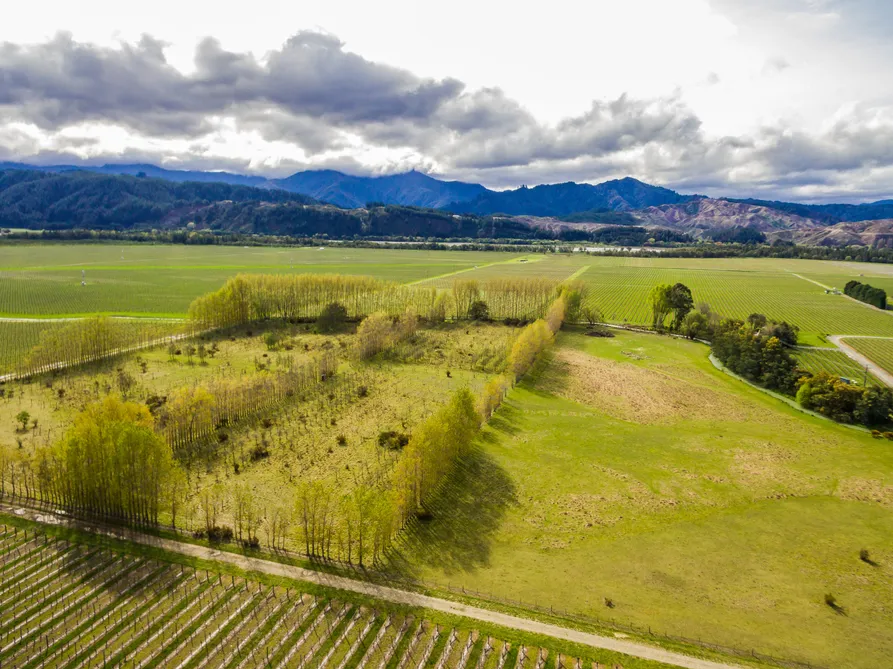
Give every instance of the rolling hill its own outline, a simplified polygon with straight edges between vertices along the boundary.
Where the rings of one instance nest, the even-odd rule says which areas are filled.
[[[578,184],[573,182],[551,185],[542,185],[531,188],[524,187],[514,190],[500,192],[488,191],[469,201],[451,203],[448,208],[454,211],[481,215],[492,214],[543,216],[559,217],[590,210],[628,211],[657,205],[674,204],[692,201],[699,196],[681,195],[672,190],[647,184],[632,178],[609,181],[598,185]]]
[[[352,176],[330,170],[300,172],[284,179],[271,180],[270,185],[292,192],[301,193],[326,202],[347,208],[361,208],[372,202],[430,208],[447,208],[450,203],[467,201],[490,191],[478,184],[441,181],[417,171],[387,176],[373,177]]]
[[[893,201],[885,200],[863,205],[834,204],[814,205],[756,200],[714,199],[680,193],[627,178],[595,185],[568,183],[496,192],[475,184],[442,181],[416,171],[382,177],[360,177],[329,170],[299,172],[281,180],[219,172],[177,171],[144,164],[112,165],[84,168],[65,164],[32,169],[17,163],[0,163],[0,225],[8,227],[122,229],[136,227],[180,225],[191,222],[218,230],[300,235],[327,234],[334,236],[501,237],[530,238],[538,235],[568,239],[598,239],[606,227],[634,226],[639,238],[647,229],[670,242],[687,238],[729,242],[789,241],[797,244],[893,246]],[[611,238],[623,236],[612,230]]]
[[[68,228],[117,229],[161,223],[172,217],[181,216],[193,209],[217,202],[249,202],[315,204],[316,200],[300,194],[221,183],[177,182],[154,178],[98,174],[79,170],[59,172],[0,170],[0,226],[28,228]]]

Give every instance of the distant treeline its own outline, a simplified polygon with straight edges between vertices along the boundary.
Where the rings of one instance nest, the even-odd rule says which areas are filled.
[[[844,292],[846,295],[886,311],[887,305],[887,293],[882,289],[878,288],[852,280],[845,285]]]
[[[627,212],[619,211],[615,211],[608,209],[592,209],[594,210],[583,211],[558,217],[559,221],[578,223],[593,223],[611,225],[638,225],[639,221],[633,216]]]
[[[802,246],[787,242],[775,242],[770,245],[742,244],[725,244],[721,245],[703,242],[693,245],[662,249],[659,257],[690,258],[770,258],[828,260],[879,263],[893,263],[893,249],[876,248],[864,246],[845,246],[841,247],[821,246]],[[629,256],[634,255],[648,255],[647,250],[642,254],[621,249],[607,249],[597,255]]]
[[[820,205],[770,201],[754,199],[729,199],[729,201],[759,206],[763,206],[799,216],[816,220],[829,225],[844,222],[855,222],[893,218],[893,200],[887,200],[873,203],[859,204],[832,204]]]
[[[47,241],[119,242],[202,245],[275,246],[317,246],[335,241],[340,245],[349,247],[469,251],[547,252],[573,253],[578,244],[595,239],[596,244],[616,244],[596,253],[600,256],[639,257],[657,254],[649,248],[659,249],[660,257],[689,258],[767,258],[829,260],[875,263],[893,263],[893,249],[858,246],[835,247],[825,246],[799,246],[789,242],[775,242],[771,245],[730,243],[718,244],[702,241],[664,241],[678,239],[672,231],[666,235],[650,230],[647,236],[634,227],[614,226],[608,233],[590,234],[587,239],[569,240],[562,238],[576,236],[575,231],[563,230],[560,234],[541,232],[540,236],[525,239],[507,238],[444,237],[438,238],[419,235],[373,235],[334,239],[325,234],[275,235],[202,230],[186,227],[168,230],[97,230],[78,228],[64,230],[18,231],[0,234],[0,244]]]
[[[612,226],[591,230],[564,228],[559,231],[556,236],[559,240],[570,241],[592,242],[597,244],[625,246],[643,246],[647,244],[678,244],[693,243],[693,239],[687,235],[666,229],[650,230],[640,226],[624,226]]]
[[[756,228],[752,226],[735,226],[730,228],[715,228],[706,232],[705,236],[715,242],[742,244],[763,244],[767,240],[766,235]]]

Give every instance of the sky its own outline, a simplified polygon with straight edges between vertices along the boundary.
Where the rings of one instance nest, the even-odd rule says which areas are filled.
[[[820,202],[859,202],[893,198],[893,13],[889,0],[458,0],[439,4],[407,0],[258,0],[251,2],[173,0],[133,3],[116,0],[31,0],[5,8],[0,28],[0,159],[38,164],[152,163],[173,169],[204,169],[282,177],[302,169],[330,168],[367,176],[418,169],[438,177],[477,182],[496,189],[569,181],[594,183],[629,176],[689,193]]]

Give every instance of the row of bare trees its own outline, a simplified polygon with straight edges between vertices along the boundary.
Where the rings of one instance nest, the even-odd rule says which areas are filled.
[[[203,383],[180,388],[171,395],[160,413],[160,429],[179,457],[191,458],[190,449],[215,438],[217,430],[274,407],[330,378],[336,372],[337,360],[334,354],[327,352],[320,356],[273,372],[237,378],[218,377]]]
[[[174,340],[191,333],[191,325],[176,322],[110,318],[100,316],[91,318],[72,320],[61,325],[48,328],[42,332],[37,345],[32,348],[16,368],[19,375],[34,374],[87,363],[113,355]]]

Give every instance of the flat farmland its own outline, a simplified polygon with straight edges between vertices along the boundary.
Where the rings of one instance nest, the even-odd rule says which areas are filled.
[[[463,279],[485,280],[491,278],[538,276],[564,280],[574,278],[583,281],[589,289],[588,304],[599,308],[607,322],[646,325],[650,322],[649,292],[657,284],[682,282],[691,288],[696,303],[705,302],[720,315],[743,319],[752,313],[763,313],[771,319],[791,322],[800,328],[802,342],[808,345],[823,344],[826,334],[848,334],[868,336],[893,336],[893,313],[888,315],[856,303],[843,296],[825,294],[824,288],[806,279],[829,272],[839,278],[870,269],[883,272],[886,268],[868,267],[855,263],[766,259],[697,259],[575,256],[547,254],[467,270],[460,275]],[[449,288],[454,277],[442,277],[433,281],[439,288]],[[887,280],[893,288],[893,273]]]
[[[863,381],[865,370],[856,362],[851,359],[842,351],[819,348],[801,348],[794,352],[794,356],[800,367],[814,374],[823,371],[847,378],[859,384]],[[869,385],[876,380],[869,375]],[[848,339],[846,343],[850,343],[854,340]]]
[[[0,375],[12,371],[20,360],[40,341],[40,337],[43,332],[59,327],[59,323],[51,321],[45,322],[35,322],[0,322],[0,340],[3,344],[0,348]]]
[[[838,295],[827,295],[816,282],[841,287],[849,276],[893,288],[893,267],[853,263],[766,259],[701,259],[604,257],[575,254],[521,254],[485,252],[391,250],[387,249],[182,246],[95,244],[38,244],[0,247],[0,316],[23,317],[77,316],[97,313],[143,316],[183,317],[192,299],[217,288],[237,273],[323,273],[362,274],[404,283],[432,284],[447,290],[456,278],[473,279],[540,277],[561,280],[575,278],[585,282],[590,292],[589,303],[599,308],[608,322],[647,324],[650,318],[648,295],[654,284],[683,282],[691,288],[696,302],[705,302],[722,315],[743,318],[756,311],[776,320],[786,320],[800,327],[803,344],[822,344],[824,335],[893,336],[893,315],[883,314]]]
[[[180,563],[142,555],[138,545],[128,552],[43,535],[0,524],[0,663],[16,667],[215,667],[232,669],[254,667],[323,667],[353,669],[378,667],[435,666],[445,669],[507,666],[532,667],[538,658],[560,659],[560,666],[592,666],[593,661],[636,669],[661,669],[662,664],[529,635],[498,639],[473,621],[402,607],[366,597],[335,596],[330,592],[302,593],[302,583],[285,579],[196,569],[186,557]]]
[[[202,246],[72,245],[25,245],[0,247],[0,316],[23,316],[46,317],[97,314],[184,316],[192,299],[218,288],[229,278],[240,273],[327,273],[368,275],[405,284],[513,259],[512,254],[441,251],[437,252],[338,248],[247,248]]]
[[[441,289],[449,289],[456,278],[484,281],[491,279],[520,279],[528,277],[538,277],[561,281],[568,280],[576,274],[587,271],[588,263],[576,256],[562,255],[532,254],[530,255],[504,258],[504,262],[483,265],[469,269],[457,275],[444,276],[420,283],[432,284]]]
[[[622,267],[593,264],[582,277],[590,288],[590,303],[600,308],[606,319],[618,323],[647,324],[650,318],[649,293],[653,285],[682,282],[691,289],[696,303],[705,302],[720,315],[743,319],[752,313],[762,313],[774,320],[791,322],[799,327],[805,344],[818,344],[826,334],[893,335],[893,316],[860,305],[840,295],[826,294],[822,288],[792,274],[742,270],[716,270],[652,267]]]
[[[484,430],[477,455],[468,459],[434,505],[434,520],[411,529],[398,565],[416,575],[527,602],[549,602],[578,612],[626,621],[658,630],[829,667],[887,667],[893,650],[893,580],[889,566],[893,558],[893,454],[888,441],[799,412],[713,368],[702,344],[622,331],[609,340],[562,331],[548,363],[518,385]],[[846,610],[846,616],[834,612],[822,599],[831,592]],[[860,560],[861,549],[868,550],[879,567]]]
[[[875,363],[888,372],[893,373],[893,339],[884,339],[862,338],[846,338],[845,343]]]

